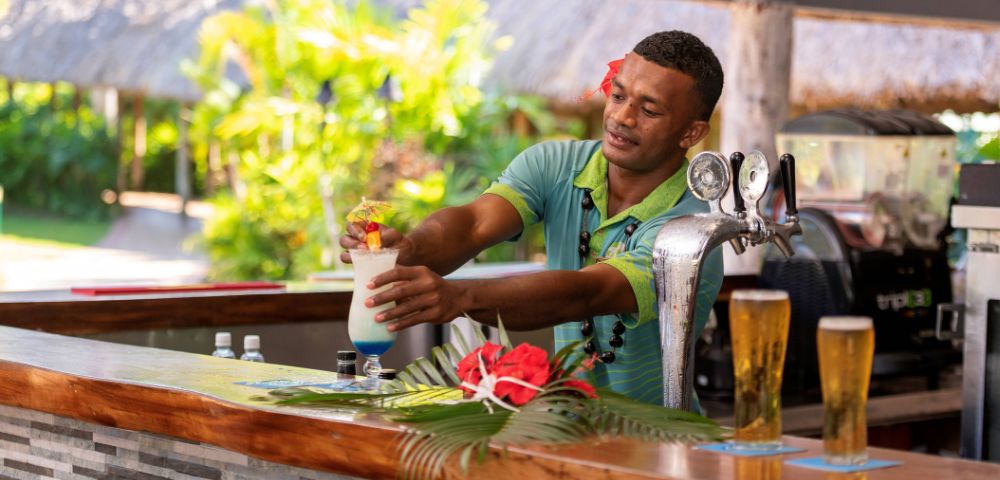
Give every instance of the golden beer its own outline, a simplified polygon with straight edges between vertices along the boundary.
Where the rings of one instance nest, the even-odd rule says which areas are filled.
[[[790,317],[790,305],[787,292],[775,290],[734,290],[729,305],[735,384],[734,441],[736,447],[763,449],[780,447],[781,442],[781,388]]]
[[[738,457],[735,458],[735,480],[781,480],[781,476],[782,461],[780,457],[777,458],[772,456],[766,457]]]
[[[817,333],[817,344],[824,410],[824,459],[828,464],[843,465],[857,465],[867,462],[867,447],[866,405],[874,347],[874,332],[871,317],[822,317],[819,323]]]

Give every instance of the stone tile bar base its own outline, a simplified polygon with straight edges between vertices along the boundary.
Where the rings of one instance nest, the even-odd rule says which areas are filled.
[[[291,479],[298,480],[346,480],[354,477],[319,472],[268,462],[209,445],[154,434],[118,429],[25,409],[0,405],[0,480],[70,479],[203,480]]]

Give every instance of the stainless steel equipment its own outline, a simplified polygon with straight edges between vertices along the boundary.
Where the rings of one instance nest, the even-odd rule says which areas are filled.
[[[964,166],[961,174],[964,181],[970,172],[979,178],[960,182],[960,189],[970,186],[969,191],[961,190],[959,198],[973,202],[953,206],[952,211],[952,226],[967,229],[967,256],[965,260],[964,340],[961,434],[961,455],[967,458],[1000,462],[1000,207],[996,182],[979,182],[986,175],[1000,180],[1000,164]]]
[[[943,239],[954,183],[954,153],[956,138],[952,130],[930,117],[907,111],[835,110],[804,115],[787,123],[777,137],[779,148],[794,154],[798,161],[801,236],[794,240],[797,256],[791,260],[774,250],[766,252],[758,283],[762,287],[788,290],[793,307],[784,381],[785,399],[808,402],[818,397],[818,369],[814,340],[819,316],[848,314],[872,316],[877,331],[873,375],[877,379],[920,376],[926,379],[927,388],[936,389],[941,372],[960,361],[961,353],[950,343],[934,336],[936,306],[953,300],[949,268]],[[714,390],[725,390],[724,384]]]
[[[786,256],[794,255],[789,237],[801,233],[795,208],[795,164],[792,155],[782,155],[780,162],[786,202],[786,222],[779,224],[760,214],[758,202],[765,192],[769,178],[768,163],[763,153],[752,151],[746,157],[737,151],[731,157],[732,170],[724,157],[718,152],[702,152],[691,160],[687,173],[687,182],[693,194],[698,198],[709,203],[711,213],[681,216],[666,222],[660,230],[654,243],[653,266],[657,288],[663,375],[663,402],[666,407],[689,409],[693,390],[694,313],[703,260],[712,249],[727,241],[732,244],[737,253],[742,253],[747,246],[755,246],[773,242]],[[722,208],[720,201],[732,183],[735,202],[734,213],[728,214]],[[734,178],[730,171],[738,173]]]

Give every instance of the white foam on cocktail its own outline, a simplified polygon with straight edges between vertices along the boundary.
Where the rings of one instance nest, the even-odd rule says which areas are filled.
[[[827,316],[821,318],[818,325],[819,329],[829,330],[848,331],[866,330],[872,328],[873,323],[871,317],[855,316]]]
[[[368,298],[391,287],[387,285],[374,290],[368,289],[367,285],[372,278],[394,267],[399,251],[395,249],[382,249],[376,251],[351,249],[350,253],[354,269],[354,288],[348,322],[349,334],[352,341],[359,342],[392,342],[397,333],[388,331],[385,324],[375,323],[374,318],[377,313],[386,310],[396,305],[392,302],[371,308],[364,305],[364,301]]]

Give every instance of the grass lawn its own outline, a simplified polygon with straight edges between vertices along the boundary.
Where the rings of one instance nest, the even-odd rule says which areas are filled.
[[[2,214],[2,221],[0,233],[6,236],[21,240],[82,246],[89,246],[95,244],[104,237],[111,225],[111,220],[93,221],[87,221],[68,219],[50,214],[34,212],[18,209],[5,208]]]

